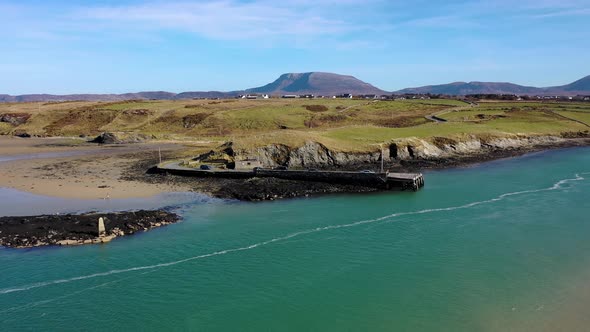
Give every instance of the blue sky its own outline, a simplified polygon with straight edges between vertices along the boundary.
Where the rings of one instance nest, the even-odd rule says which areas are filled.
[[[286,72],[324,71],[352,75],[386,90],[456,81],[509,81],[523,85],[545,86],[565,84],[590,74],[590,0],[405,1],[307,0],[281,1],[261,0],[145,1],[136,0],[56,1],[0,0],[0,94],[51,93],[115,93],[152,90],[164,90],[173,92],[217,90],[228,91],[264,85]]]

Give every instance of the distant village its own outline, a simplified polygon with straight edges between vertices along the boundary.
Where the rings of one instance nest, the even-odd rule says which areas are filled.
[[[526,95],[504,94],[471,94],[463,96],[459,96],[442,94],[390,94],[386,95],[366,94],[355,95],[348,93],[328,96],[323,95],[305,94],[300,95],[294,94],[289,94],[278,96],[271,96],[267,94],[250,94],[237,96],[238,99],[266,99],[273,98],[296,99],[356,99],[379,100],[408,100],[449,99],[457,99],[469,101],[484,100],[528,101],[556,101],[565,102],[569,101],[576,102],[590,102],[590,95],[565,96],[553,95]]]

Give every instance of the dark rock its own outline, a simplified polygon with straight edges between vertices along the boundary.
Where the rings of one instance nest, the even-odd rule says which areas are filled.
[[[258,201],[300,197],[320,194],[335,193],[350,193],[373,192],[378,191],[378,188],[373,188],[354,185],[332,184],[328,183],[304,181],[288,180],[273,178],[254,178],[246,180],[227,181],[214,191],[213,195],[220,198],[229,198],[247,201]]]
[[[114,134],[109,132],[103,132],[95,138],[89,142],[92,142],[90,143],[107,144],[119,144],[123,142]]]
[[[149,229],[179,221],[179,215],[163,210],[150,211],[142,210],[140,211],[111,213],[94,213],[75,215],[46,215],[34,216],[0,217],[0,246],[21,248],[45,245],[56,245],[65,240],[92,240],[98,237],[98,220],[101,216],[105,220],[106,236],[113,236],[129,235],[140,229]]]
[[[30,134],[24,131],[18,130],[17,129],[14,133],[14,137],[15,136],[23,138],[30,138],[31,136]]]

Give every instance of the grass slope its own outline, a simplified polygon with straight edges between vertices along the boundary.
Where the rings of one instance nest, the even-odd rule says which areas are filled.
[[[0,115],[11,113],[27,113],[32,115],[26,123],[16,126],[0,121],[0,135],[24,131],[33,135],[62,136],[95,135],[103,131],[109,131],[130,134],[139,134],[159,139],[175,139],[187,141],[207,141],[212,146],[228,140],[234,141],[236,145],[246,148],[251,148],[273,143],[279,143],[294,146],[301,145],[310,140],[318,141],[336,150],[349,151],[373,150],[380,143],[399,138],[413,137],[426,138],[439,136],[454,137],[471,134],[482,135],[522,134],[533,135],[586,131],[590,122],[590,104],[578,103],[508,102],[486,102],[474,107],[457,100],[411,100],[389,101],[335,99],[290,99],[244,100],[182,100],[130,101],[109,103],[101,102],[21,103],[0,104]],[[435,123],[425,118],[433,113],[449,121],[444,123]]]

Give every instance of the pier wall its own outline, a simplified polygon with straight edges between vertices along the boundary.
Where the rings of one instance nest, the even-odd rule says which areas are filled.
[[[295,170],[275,170],[259,169],[254,173],[259,177],[272,177],[290,180],[298,180],[343,184],[350,184],[373,187],[385,188],[386,180],[386,174],[350,172],[342,171],[317,171]]]
[[[204,170],[188,168],[169,164],[169,165],[156,167],[158,173],[177,175],[182,176],[244,179],[258,177],[270,177],[288,180],[323,182],[328,183],[353,185],[385,189],[412,189],[416,190],[423,186],[423,178],[421,174],[413,174],[396,177],[395,173],[367,173],[347,171],[295,170],[282,170],[262,169],[260,168],[252,170]]]

